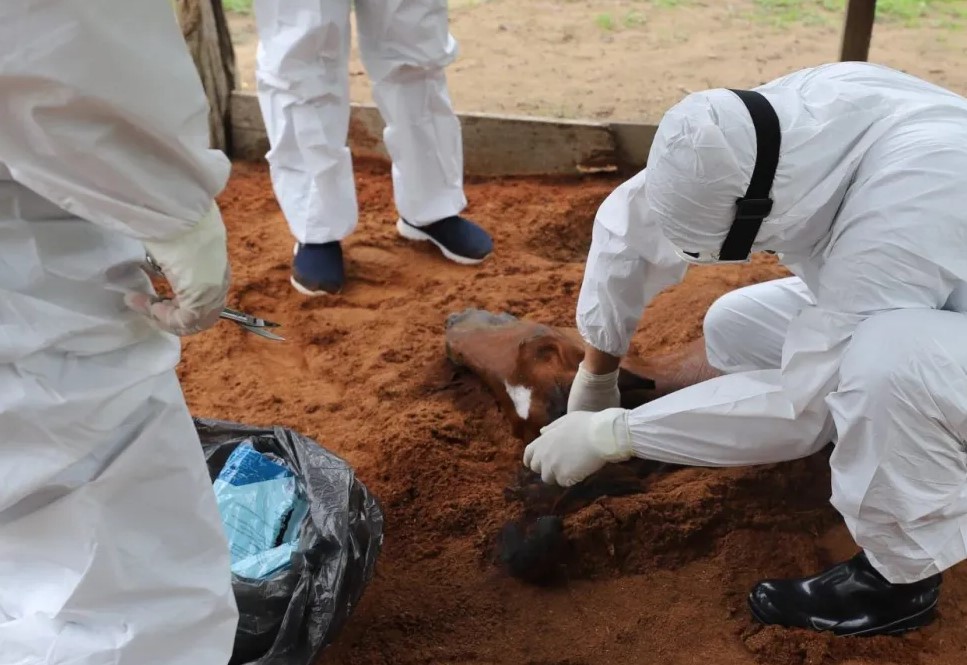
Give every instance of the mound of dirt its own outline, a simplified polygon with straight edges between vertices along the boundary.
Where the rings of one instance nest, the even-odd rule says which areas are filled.
[[[226,322],[186,341],[180,373],[194,415],[290,427],[317,439],[350,461],[386,510],[386,542],[375,578],[343,634],[324,657],[332,665],[467,663],[551,665],[738,664],[801,665],[960,665],[967,656],[967,576],[961,568],[947,575],[939,622],[925,631],[902,638],[842,640],[754,625],[745,609],[745,593],[759,577],[808,573],[852,552],[852,543],[828,503],[829,479],[825,455],[778,466],[727,470],[680,469],[657,478],[646,494],[602,499],[563,520],[573,548],[565,565],[568,584],[545,589],[515,581],[491,562],[500,526],[517,515],[520,506],[503,493],[520,469],[522,448],[486,390],[469,374],[455,370],[444,356],[444,323],[448,314],[471,307],[511,313],[553,325],[572,326],[593,208],[618,182],[611,180],[514,180],[468,183],[469,215],[494,232],[496,255],[477,269],[447,264],[431,248],[408,244],[396,236],[390,177],[386,165],[358,161],[360,227],[346,244],[350,282],[343,295],[310,301],[296,294],[287,283],[292,241],[262,166],[238,165],[221,202],[229,229],[235,284],[229,304],[284,324],[285,343],[268,342]],[[655,299],[636,338],[634,352],[644,354],[677,348],[700,335],[703,313],[716,296],[738,286],[786,274],[772,262],[758,261],[750,266],[692,269],[684,283]]]
[[[589,187],[589,191],[561,200],[548,201],[547,213],[526,222],[527,236],[527,249],[540,257],[560,262],[583,262],[591,245],[593,222],[597,209],[613,188],[603,183],[595,183],[596,187]]]

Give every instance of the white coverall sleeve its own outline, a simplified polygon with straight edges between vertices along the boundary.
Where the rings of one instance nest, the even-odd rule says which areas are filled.
[[[591,245],[577,307],[577,327],[584,340],[594,348],[617,357],[625,355],[646,306],[662,290],[682,281],[688,265],[678,257],[673,246],[654,223],[650,223],[646,214],[645,195],[646,168],[615,189],[600,206],[595,219]]]
[[[740,372],[714,378],[650,402],[627,414],[634,456],[675,464],[702,466],[739,466],[780,462],[809,456],[830,442],[834,430],[825,397],[838,388],[840,362],[859,323],[879,313],[899,309],[940,309],[955,287],[950,275],[925,258],[923,252],[900,241],[885,243],[869,240],[884,218],[902,213],[887,206],[874,213],[863,213],[851,220],[857,224],[841,235],[820,271],[815,305],[807,305],[790,324],[783,347],[781,368]],[[928,219],[937,211],[910,210],[915,218]]]
[[[227,182],[231,164],[220,151],[209,149],[207,100],[169,1],[163,0],[30,0],[0,3],[0,170],[5,166],[13,179],[82,219],[142,240],[163,240],[186,232],[210,210],[213,200]]]

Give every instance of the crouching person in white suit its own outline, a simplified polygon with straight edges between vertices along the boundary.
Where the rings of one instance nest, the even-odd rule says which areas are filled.
[[[841,514],[861,551],[849,560],[806,579],[761,581],[749,595],[750,610],[762,622],[854,635],[901,632],[930,623],[940,592],[942,572],[967,558],[967,189],[967,99],[911,76],[872,64],[840,63],[799,71],[750,91],[712,90],[688,96],[662,118],[645,170],[615,190],[599,210],[576,318],[588,350],[570,393],[568,413],[525,449],[524,463],[548,481],[569,486],[608,463],[638,457],[682,465],[729,466],[771,463],[808,456],[833,441],[831,503]],[[657,292],[683,278],[687,263],[744,262],[752,251],[775,252],[795,276],[726,293],[706,314],[705,331],[708,360],[723,374],[629,411],[618,408],[616,369],[646,305]]]
[[[223,154],[208,149],[207,102],[170,4],[162,0],[60,0],[0,3],[0,337],[0,662],[21,665],[225,665],[230,659],[237,621],[228,549],[201,447],[176,376],[181,336],[202,330],[217,322],[229,282],[225,232],[214,198],[227,181],[230,166]],[[147,250],[165,271],[177,298],[159,302],[142,267]]]

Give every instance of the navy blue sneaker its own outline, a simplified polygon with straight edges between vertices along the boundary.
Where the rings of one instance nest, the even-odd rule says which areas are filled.
[[[296,244],[290,281],[293,287],[303,295],[314,296],[340,293],[345,280],[342,249],[338,241],[321,244]]]
[[[470,265],[481,263],[492,252],[493,244],[490,235],[476,224],[460,216],[452,216],[423,227],[417,227],[400,218],[397,223],[397,230],[402,237],[416,241],[429,241],[439,248],[446,258],[459,264]]]

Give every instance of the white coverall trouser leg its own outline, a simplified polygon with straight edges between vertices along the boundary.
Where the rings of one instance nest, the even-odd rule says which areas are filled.
[[[841,513],[853,538],[883,575],[893,583],[914,582],[946,569],[967,557],[967,314],[928,309],[882,312],[859,325],[842,360],[838,389],[826,398],[836,430],[835,448],[831,458],[832,505]],[[704,323],[709,363],[727,373],[780,367],[785,329],[802,307],[812,303],[812,296],[802,281],[794,277],[749,286],[724,295],[711,306]]]
[[[260,41],[257,57],[257,89],[270,145],[267,158],[277,199],[297,242],[322,243],[344,239],[356,228],[358,213],[351,155],[346,145],[350,118],[349,70],[351,0],[255,0],[254,8]],[[461,128],[448,93],[444,68],[456,58],[457,44],[449,32],[446,0],[355,0],[361,57],[371,80],[374,98],[386,125],[382,138],[393,163],[392,173],[396,206],[401,216],[418,227],[460,213],[467,205],[463,189],[463,161]]]
[[[225,665],[231,656],[237,621],[228,548],[201,447],[175,373],[181,347],[177,338],[160,333],[123,305],[123,290],[151,288],[139,265],[145,256],[142,244],[68,215],[18,185],[0,180],[0,392],[0,665]]]

